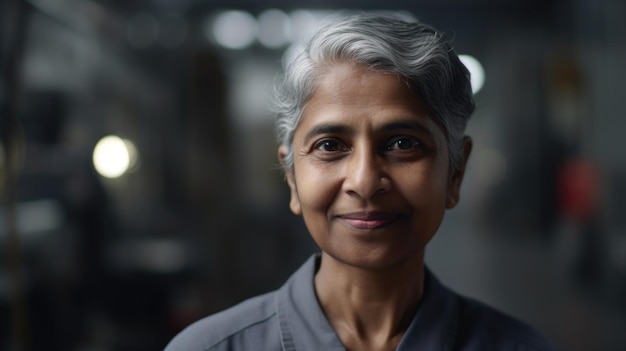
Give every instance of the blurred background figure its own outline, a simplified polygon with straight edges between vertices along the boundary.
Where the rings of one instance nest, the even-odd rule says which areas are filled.
[[[427,251],[427,263],[445,284],[538,326],[561,350],[624,350],[626,346],[626,152],[621,145],[626,130],[625,91],[623,84],[626,78],[626,4],[619,0],[536,1],[452,0],[408,3],[400,0],[372,1],[315,1],[77,0],[5,0],[0,3],[0,267],[0,350],[160,350],[175,333],[192,321],[249,297],[276,288],[316,249],[300,222],[288,209],[288,190],[277,164],[272,118],[267,108],[275,74],[319,20],[338,9],[391,11],[422,20],[453,34],[455,47],[472,73],[477,109],[467,129],[476,142],[458,207],[450,213]]]

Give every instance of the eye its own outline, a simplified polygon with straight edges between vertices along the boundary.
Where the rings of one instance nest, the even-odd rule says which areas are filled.
[[[391,139],[390,143],[386,147],[387,150],[410,150],[423,147],[422,143],[417,139],[410,137],[402,136],[404,137],[398,137]]]
[[[342,145],[339,141],[331,139],[323,139],[314,144],[314,149],[319,150],[325,152],[330,152],[345,151],[346,147]]]

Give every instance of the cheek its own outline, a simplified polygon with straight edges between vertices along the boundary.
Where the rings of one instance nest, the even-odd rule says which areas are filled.
[[[396,183],[400,192],[413,207],[423,210],[433,210],[444,209],[447,197],[448,179],[445,169],[440,170],[431,168],[417,168],[410,171],[403,172],[396,177]]]
[[[443,174],[429,170],[424,170],[419,173],[415,173],[410,177],[405,177],[402,188],[400,192],[410,208],[412,212],[411,230],[416,233],[417,247],[424,248],[428,242],[432,239],[441,224],[445,212],[447,195],[447,177]]]
[[[299,197],[301,209],[301,214],[308,231],[319,247],[326,247],[327,234],[330,230],[329,210],[333,203],[337,195],[336,187],[334,187],[329,175],[314,173],[305,170],[302,173],[307,175],[297,179],[299,192]]]
[[[319,169],[311,166],[299,166],[296,179],[299,197],[303,212],[325,212],[335,199],[340,188],[340,185],[335,175],[328,170]],[[303,213],[305,216],[309,213]]]

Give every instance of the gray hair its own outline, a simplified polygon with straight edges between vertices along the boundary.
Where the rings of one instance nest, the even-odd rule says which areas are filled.
[[[284,74],[276,86],[273,108],[276,115],[276,132],[279,143],[289,148],[283,166],[285,171],[293,170],[293,134],[301,118],[307,102],[315,90],[316,80],[323,68],[348,61],[376,71],[394,74],[406,81],[409,86],[426,104],[432,118],[440,125],[447,139],[451,167],[457,169],[461,166],[464,132],[469,118],[474,110],[474,106],[469,73],[454,51],[448,39],[441,33],[423,23],[389,15],[358,14],[335,17],[323,25],[310,39],[303,50],[286,66]]]

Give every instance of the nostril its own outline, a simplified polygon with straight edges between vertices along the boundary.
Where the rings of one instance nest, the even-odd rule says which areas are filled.
[[[383,176],[383,177],[380,178],[381,189],[384,190],[389,190],[391,187],[391,180],[388,178]]]
[[[390,178],[373,174],[353,173],[351,178],[349,176],[344,186],[345,191],[352,195],[357,196],[363,199],[369,199],[378,194],[390,191],[392,183]]]

